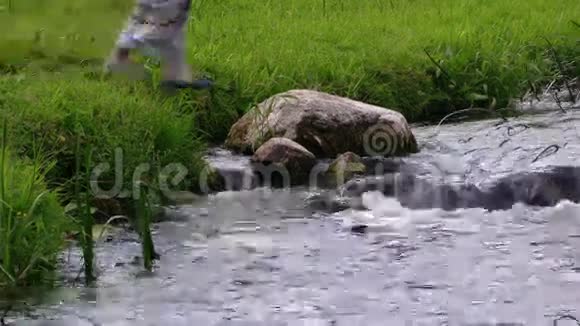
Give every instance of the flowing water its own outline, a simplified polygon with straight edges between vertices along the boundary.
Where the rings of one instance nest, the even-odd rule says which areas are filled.
[[[78,272],[80,254],[75,248],[65,254],[64,272],[68,280],[63,286],[38,298],[26,312],[10,314],[7,320],[17,325],[288,325],[550,325],[557,316],[567,314],[580,317],[580,206],[569,202],[543,209],[516,205],[511,210],[491,212],[475,209],[451,211],[404,209],[395,200],[373,193],[365,194],[363,200],[368,210],[351,210],[335,213],[313,213],[303,207],[312,190],[304,188],[271,190],[260,189],[218,193],[171,209],[171,219],[154,225],[154,239],[161,258],[153,275],[143,273],[141,263],[134,258],[140,256],[140,244],[132,233],[122,233],[99,243],[97,253],[99,268],[98,287],[89,289],[70,284]],[[498,120],[413,128],[423,150],[405,160],[418,166],[417,173],[448,182],[465,180],[482,185],[507,174],[554,165],[578,165],[580,146],[577,128],[580,113],[571,111],[566,114],[555,112],[502,122]],[[217,149],[210,158],[213,164],[223,169],[242,169],[248,158],[234,156]],[[363,222],[369,226],[367,234],[350,233],[350,225]],[[557,325],[572,325],[563,321]]]

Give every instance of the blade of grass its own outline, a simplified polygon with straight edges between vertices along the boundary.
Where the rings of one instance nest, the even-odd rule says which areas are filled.
[[[32,216],[37,206],[42,198],[43,197],[49,193],[49,190],[45,190],[45,191],[38,195],[33,202],[28,211],[28,215],[31,216]]]
[[[571,87],[569,83],[565,78],[566,74],[560,58],[557,51],[553,45],[548,38],[544,37],[544,39],[547,43],[553,55],[556,62],[558,68],[564,79],[564,83],[566,87],[570,97],[570,101],[575,104],[575,97]]]
[[[93,272],[94,252],[93,228],[94,222],[93,216],[90,210],[90,204],[89,191],[84,191],[85,199],[83,215],[83,245],[86,268],[85,273],[85,277],[87,284],[91,284],[96,279]],[[85,159],[86,170],[85,175],[85,184],[89,184],[91,162],[92,156],[92,149],[89,145],[86,150]]]
[[[425,47],[423,50],[431,62],[443,73],[450,83],[452,83],[455,87],[456,85],[455,81],[451,78],[450,74],[437,62],[427,50]]]
[[[124,216],[114,216],[110,218],[109,218],[103,226],[103,228],[99,234],[99,235],[96,240],[97,241],[99,241],[102,237],[104,234],[106,227],[107,227],[113,222],[121,219],[128,220],[128,218]]]
[[[8,213],[6,209],[6,195],[5,191],[6,187],[7,172],[5,167],[7,150],[7,129],[8,125],[6,119],[4,119],[3,124],[0,159],[0,201],[3,203],[0,206],[0,232],[4,231],[2,240],[4,248],[4,253],[0,263],[4,265],[3,270],[6,275],[10,275],[7,270],[9,270],[11,265],[11,255],[10,251],[11,243],[11,224],[12,214]],[[13,277],[8,277],[13,281]]]
[[[0,266],[0,271],[14,284],[16,283],[16,279],[1,265]]]

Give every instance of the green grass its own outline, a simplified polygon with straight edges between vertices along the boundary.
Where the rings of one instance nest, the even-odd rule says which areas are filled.
[[[212,103],[213,115],[204,118],[202,130],[210,140],[222,141],[231,123],[252,104],[276,93],[293,88],[314,88],[400,110],[412,121],[437,118],[453,111],[474,105],[500,108],[508,105],[511,98],[521,95],[531,84],[540,87],[549,80],[565,75],[574,76],[579,74],[578,59],[580,55],[579,28],[573,23],[580,21],[580,4],[573,0],[550,2],[539,0],[502,1],[450,0],[291,0],[287,1],[239,0],[194,0],[189,31],[189,60],[197,69],[214,77],[222,87],[222,93]],[[38,60],[39,56],[57,67],[65,62],[96,62],[107,54],[132,5],[130,1],[105,0],[101,1],[27,0],[13,4],[12,14],[4,13],[0,26],[12,32],[4,34],[0,54],[0,63],[9,66]],[[565,71],[559,70],[544,38],[549,39],[557,49],[565,66]],[[442,68],[444,73],[430,60],[425,49]]]
[[[7,289],[18,287],[28,287],[44,285],[53,280],[57,259],[57,254],[63,249],[65,232],[71,231],[71,224],[59,202],[60,198],[57,192],[47,189],[44,179],[44,172],[52,166],[39,157],[34,160],[21,160],[15,157],[14,152],[7,146],[2,146],[2,152],[0,159],[0,186],[2,190],[0,194],[0,285],[1,293]]]
[[[4,103],[0,111],[0,117],[9,120],[11,137],[21,155],[29,156],[33,142],[41,143],[49,154],[58,161],[57,166],[48,175],[51,185],[61,185],[69,198],[74,194],[72,179],[75,171],[76,141],[80,138],[81,148],[91,146],[93,150],[91,163],[95,168],[100,164],[109,164],[108,169],[98,179],[102,190],[114,190],[115,178],[119,175],[122,188],[112,192],[112,196],[123,195],[123,191],[130,192],[135,170],[140,166],[149,167],[143,177],[156,175],[157,170],[173,163],[182,164],[190,173],[186,181],[195,185],[196,172],[204,166],[201,156],[204,147],[195,131],[195,114],[188,112],[179,112],[175,99],[160,100],[142,87],[128,87],[87,79],[77,78],[74,82],[64,77],[58,79],[55,75],[38,74],[21,79],[17,76],[0,77],[0,97]],[[121,165],[116,169],[116,157]],[[85,164],[80,169],[85,172]]]

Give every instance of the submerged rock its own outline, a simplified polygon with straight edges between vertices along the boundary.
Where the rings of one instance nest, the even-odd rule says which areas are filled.
[[[363,175],[367,172],[367,168],[360,156],[352,152],[348,152],[341,155],[335,160],[331,163],[326,173],[326,177],[329,183],[334,184],[342,184],[349,180],[358,175]]]
[[[358,224],[351,227],[351,231],[352,233],[363,234],[367,232],[368,226],[363,224]]]
[[[206,193],[214,193],[226,191],[239,191],[253,189],[259,186],[259,181],[256,177],[251,169],[252,168],[214,168],[210,180],[213,182],[208,183],[203,190]]]
[[[365,208],[356,203],[361,201],[355,198],[337,197],[332,194],[328,193],[318,194],[310,196],[306,201],[306,209],[310,211],[310,213],[320,211],[332,213],[343,211],[352,208],[358,208],[362,209]]]
[[[555,167],[544,171],[519,173],[504,177],[486,188],[481,189],[472,184],[451,185],[447,184],[436,184],[407,173],[388,174],[383,176],[368,177],[351,180],[340,189],[341,196],[353,198],[359,198],[364,192],[378,191],[388,197],[395,197],[403,207],[414,209],[430,209],[437,208],[445,210],[453,210],[463,208],[483,208],[490,211],[511,209],[515,203],[521,203],[532,206],[543,207],[554,206],[564,199],[576,203],[580,202],[580,167]],[[331,203],[327,199],[324,205],[317,204],[328,208],[345,207]],[[344,199],[340,198],[341,203],[344,203]]]
[[[534,206],[543,207],[554,206],[563,200],[567,200],[577,203],[580,201],[580,167],[575,167],[559,166],[540,172],[531,172],[515,174],[502,179],[486,190],[487,198],[486,208],[497,210],[511,208],[513,204],[519,202]]]
[[[225,144],[227,148],[249,155],[271,138],[276,137],[288,138],[303,146],[319,158],[333,158],[345,152],[351,152],[363,156],[379,156],[386,157],[418,152],[417,142],[405,117],[399,112],[337,96],[311,90],[292,90],[272,97],[261,103],[246,114],[232,126]]]
[[[308,180],[311,170],[316,164],[316,159],[314,155],[305,148],[289,139],[283,138],[272,138],[262,145],[254,154],[251,160],[254,173],[262,178],[262,182],[276,186],[289,186],[303,183]]]

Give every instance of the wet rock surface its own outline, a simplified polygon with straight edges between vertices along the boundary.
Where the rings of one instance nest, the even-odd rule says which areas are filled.
[[[326,178],[327,184],[336,185],[341,185],[354,177],[367,174],[367,166],[364,162],[362,158],[356,154],[351,152],[346,152],[335,159],[329,166],[326,172]]]
[[[348,197],[360,197],[364,192],[377,191],[388,197],[394,197],[405,207],[413,209],[423,209],[440,208],[446,210],[455,210],[461,208],[482,208],[488,210],[503,210],[510,209],[516,203],[542,207],[553,206],[564,199],[573,202],[580,202],[580,167],[553,167],[542,171],[518,173],[504,177],[486,189],[481,189],[473,184],[436,184],[427,180],[418,178],[415,174],[401,174],[401,173],[370,177],[350,181],[341,188],[340,195]]]
[[[286,138],[272,138],[261,146],[254,154],[251,159],[252,168],[254,172],[258,174],[263,184],[267,184],[275,186],[290,186],[307,182],[312,169],[316,164],[316,157],[304,147],[297,143]]]
[[[345,98],[312,90],[292,90],[274,96],[266,100],[250,111],[232,126],[225,144],[226,148],[249,155],[271,138],[276,137],[288,138],[303,146],[319,158],[332,158],[349,151],[362,156],[394,156],[417,152],[417,141],[405,117],[398,112]]]

